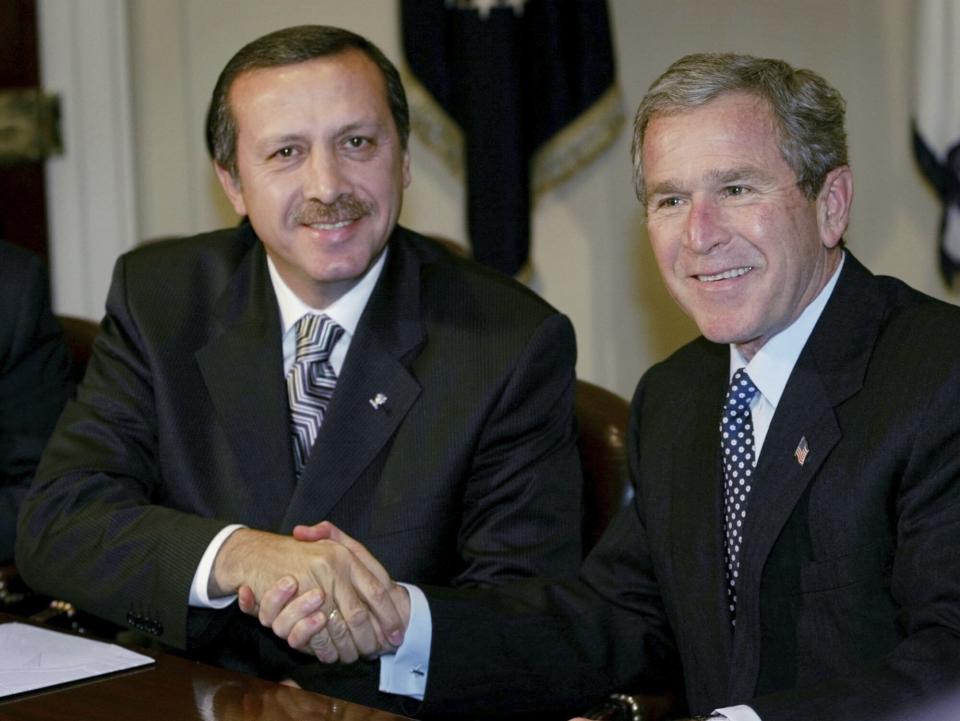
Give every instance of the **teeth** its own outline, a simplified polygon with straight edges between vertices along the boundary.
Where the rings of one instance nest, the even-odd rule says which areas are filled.
[[[751,265],[746,267],[736,268],[712,275],[699,275],[698,278],[701,281],[708,282],[739,277],[746,274],[753,269]]]
[[[351,223],[351,220],[346,220],[335,223],[316,223],[311,225],[311,227],[321,230],[334,230],[339,229],[345,227]]]

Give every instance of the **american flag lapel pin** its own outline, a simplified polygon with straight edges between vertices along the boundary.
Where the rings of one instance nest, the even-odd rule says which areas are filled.
[[[381,393],[377,393],[375,396],[369,399],[370,404],[374,410],[378,410],[387,402],[388,398],[385,394]]]
[[[802,436],[796,449],[794,455],[799,465],[803,466],[810,450],[808,444],[806,437]]]

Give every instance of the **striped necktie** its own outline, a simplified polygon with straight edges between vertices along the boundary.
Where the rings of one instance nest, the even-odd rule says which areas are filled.
[[[310,451],[315,442],[329,402],[333,394],[337,378],[329,359],[334,346],[344,333],[344,329],[326,315],[306,315],[298,321],[296,328],[296,350],[295,361],[287,377],[287,386],[290,411],[295,471],[298,481]]]

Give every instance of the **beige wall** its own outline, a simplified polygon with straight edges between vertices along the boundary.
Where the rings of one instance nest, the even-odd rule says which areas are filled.
[[[852,225],[847,238],[854,252],[876,272],[895,274],[929,293],[956,301],[938,280],[934,247],[938,211],[931,193],[923,185],[909,155],[909,103],[912,33],[910,5],[906,0],[694,0],[610,0],[621,85],[630,112],[649,84],[670,62],[688,51],[730,50],[777,56],[825,74],[846,96],[852,161],[857,183]],[[241,44],[272,29],[308,21],[340,25],[369,36],[394,60],[401,59],[396,5],[390,0],[131,0],[129,11],[140,237],[149,238],[219,227],[235,221],[215,184],[203,146],[202,125],[209,92],[222,65]],[[625,130],[616,145],[571,181],[540,199],[534,216],[534,258],[541,294],[571,317],[578,333],[581,375],[629,397],[642,370],[694,335],[694,328],[674,306],[662,288],[647,245],[641,214],[630,188],[629,138]],[[402,222],[418,230],[464,238],[462,184],[414,138],[412,146],[414,181],[406,197]]]

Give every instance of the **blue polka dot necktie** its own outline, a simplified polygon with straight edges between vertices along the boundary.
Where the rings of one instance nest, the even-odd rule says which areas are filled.
[[[758,390],[742,367],[736,371],[731,381],[724,405],[720,427],[724,486],[725,562],[728,600],[732,623],[735,624],[736,594],[747,502],[753,483],[753,472],[756,460],[750,404]]]
[[[287,386],[290,409],[295,473],[299,479],[310,451],[316,439],[336,384],[337,376],[329,361],[334,346],[344,333],[344,329],[326,315],[306,315],[298,321],[296,328],[296,352],[295,361],[287,377]]]

